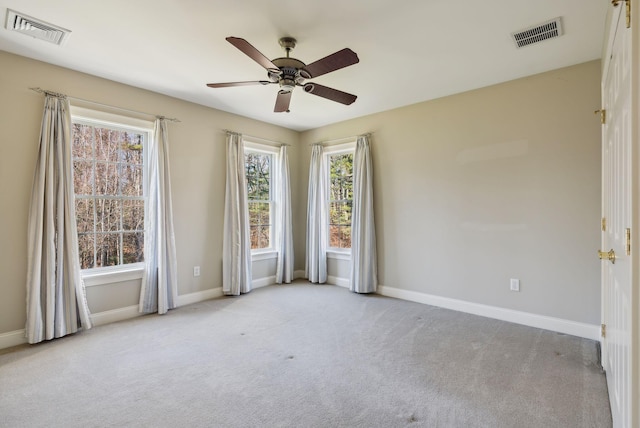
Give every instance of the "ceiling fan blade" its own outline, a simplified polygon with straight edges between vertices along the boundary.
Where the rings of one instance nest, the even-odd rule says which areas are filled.
[[[258,84],[262,85],[266,85],[272,83],[276,83],[278,82],[264,81],[244,81],[243,82],[239,82],[217,83],[208,83],[207,86],[211,88],[236,87],[234,86],[245,86],[258,85]]]
[[[349,48],[345,48],[328,56],[318,60],[306,66],[302,71],[307,73],[310,76],[303,76],[306,78],[314,78],[342,68],[358,63],[359,59],[356,53]]]
[[[280,90],[278,93],[274,109],[274,112],[288,112],[291,99],[292,91],[286,91]]]
[[[314,83],[306,83],[303,88],[305,92],[347,105],[353,104],[357,98],[357,96],[325,86]]]
[[[226,40],[248,56],[259,64],[266,69],[270,71],[279,72],[279,68],[265,56],[253,46],[245,40],[241,38],[233,37],[227,37]]]

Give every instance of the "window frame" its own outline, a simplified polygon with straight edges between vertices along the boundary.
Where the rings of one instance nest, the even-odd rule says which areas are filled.
[[[327,232],[327,257],[329,258],[341,260],[350,260],[351,256],[351,247],[347,248],[334,247],[330,246],[330,221],[331,223],[330,209],[331,199],[329,198],[331,186],[331,157],[336,155],[347,154],[352,154],[355,158],[355,150],[357,141],[355,140],[326,147],[323,150],[323,155],[326,168],[325,181],[326,194],[325,207],[327,215],[326,234]]]
[[[277,201],[275,197],[276,175],[276,171],[280,161],[279,156],[280,151],[279,148],[271,145],[258,143],[249,139],[243,139],[245,161],[246,163],[246,154],[249,152],[260,154],[267,154],[271,156],[270,171],[269,201],[253,201],[256,202],[268,202],[270,205],[269,242],[269,247],[252,249],[251,248],[252,260],[256,261],[277,258],[279,251],[275,248],[276,224],[275,218]],[[247,198],[248,206],[251,201]],[[245,169],[245,181],[246,179],[246,167]]]
[[[148,231],[149,152],[148,148],[154,137],[154,122],[146,120],[73,105],[71,105],[70,113],[72,125],[77,123],[97,127],[106,127],[112,129],[128,131],[145,134],[146,139],[142,154],[143,193],[144,211],[144,225],[142,231],[145,235]],[[143,262],[125,263],[117,265],[96,267],[81,269],[81,274],[86,286],[102,285],[142,278],[145,263]],[[76,200],[76,195],[74,191],[74,205]]]

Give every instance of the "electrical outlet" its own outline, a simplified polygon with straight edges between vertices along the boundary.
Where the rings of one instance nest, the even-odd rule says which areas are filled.
[[[200,276],[200,266],[194,266],[193,271],[193,276],[196,277]]]
[[[518,279],[512,279],[514,278],[510,279],[510,290],[513,291],[520,291],[520,280]]]

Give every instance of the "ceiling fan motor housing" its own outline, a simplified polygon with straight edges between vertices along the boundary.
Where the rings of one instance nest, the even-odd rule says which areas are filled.
[[[283,57],[281,58],[277,58],[272,61],[279,69],[281,73],[277,73],[269,71],[268,74],[269,78],[278,82],[282,90],[287,91],[291,91],[297,86],[302,85],[305,79],[311,77],[302,69],[307,65],[298,59],[287,57]]]

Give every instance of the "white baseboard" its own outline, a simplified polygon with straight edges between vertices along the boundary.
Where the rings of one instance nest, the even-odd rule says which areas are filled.
[[[134,305],[125,307],[101,312],[94,313],[90,315],[93,326],[98,326],[129,319],[137,317],[143,315],[143,314],[139,312],[139,305]]]
[[[275,275],[273,276],[265,277],[252,280],[252,289],[255,289],[267,286],[276,284],[276,277]]]
[[[303,270],[295,270],[293,274],[293,278],[294,280],[299,279],[304,279],[305,277],[305,271]]]
[[[346,288],[350,288],[350,280],[346,278],[337,277],[333,276],[328,276],[327,279],[327,283],[333,285],[335,285]]]
[[[177,304],[178,307],[187,305],[211,299],[223,296],[222,287],[218,287],[216,288],[210,289],[187,294],[182,295],[178,295]]]
[[[28,343],[27,339],[25,336],[25,329],[20,329],[22,330],[18,330],[0,334],[0,349],[2,349],[20,345]]]
[[[598,341],[600,340],[600,326],[546,316],[465,301],[406,290],[379,285],[376,292],[382,295],[444,308],[472,314],[548,330]]]

